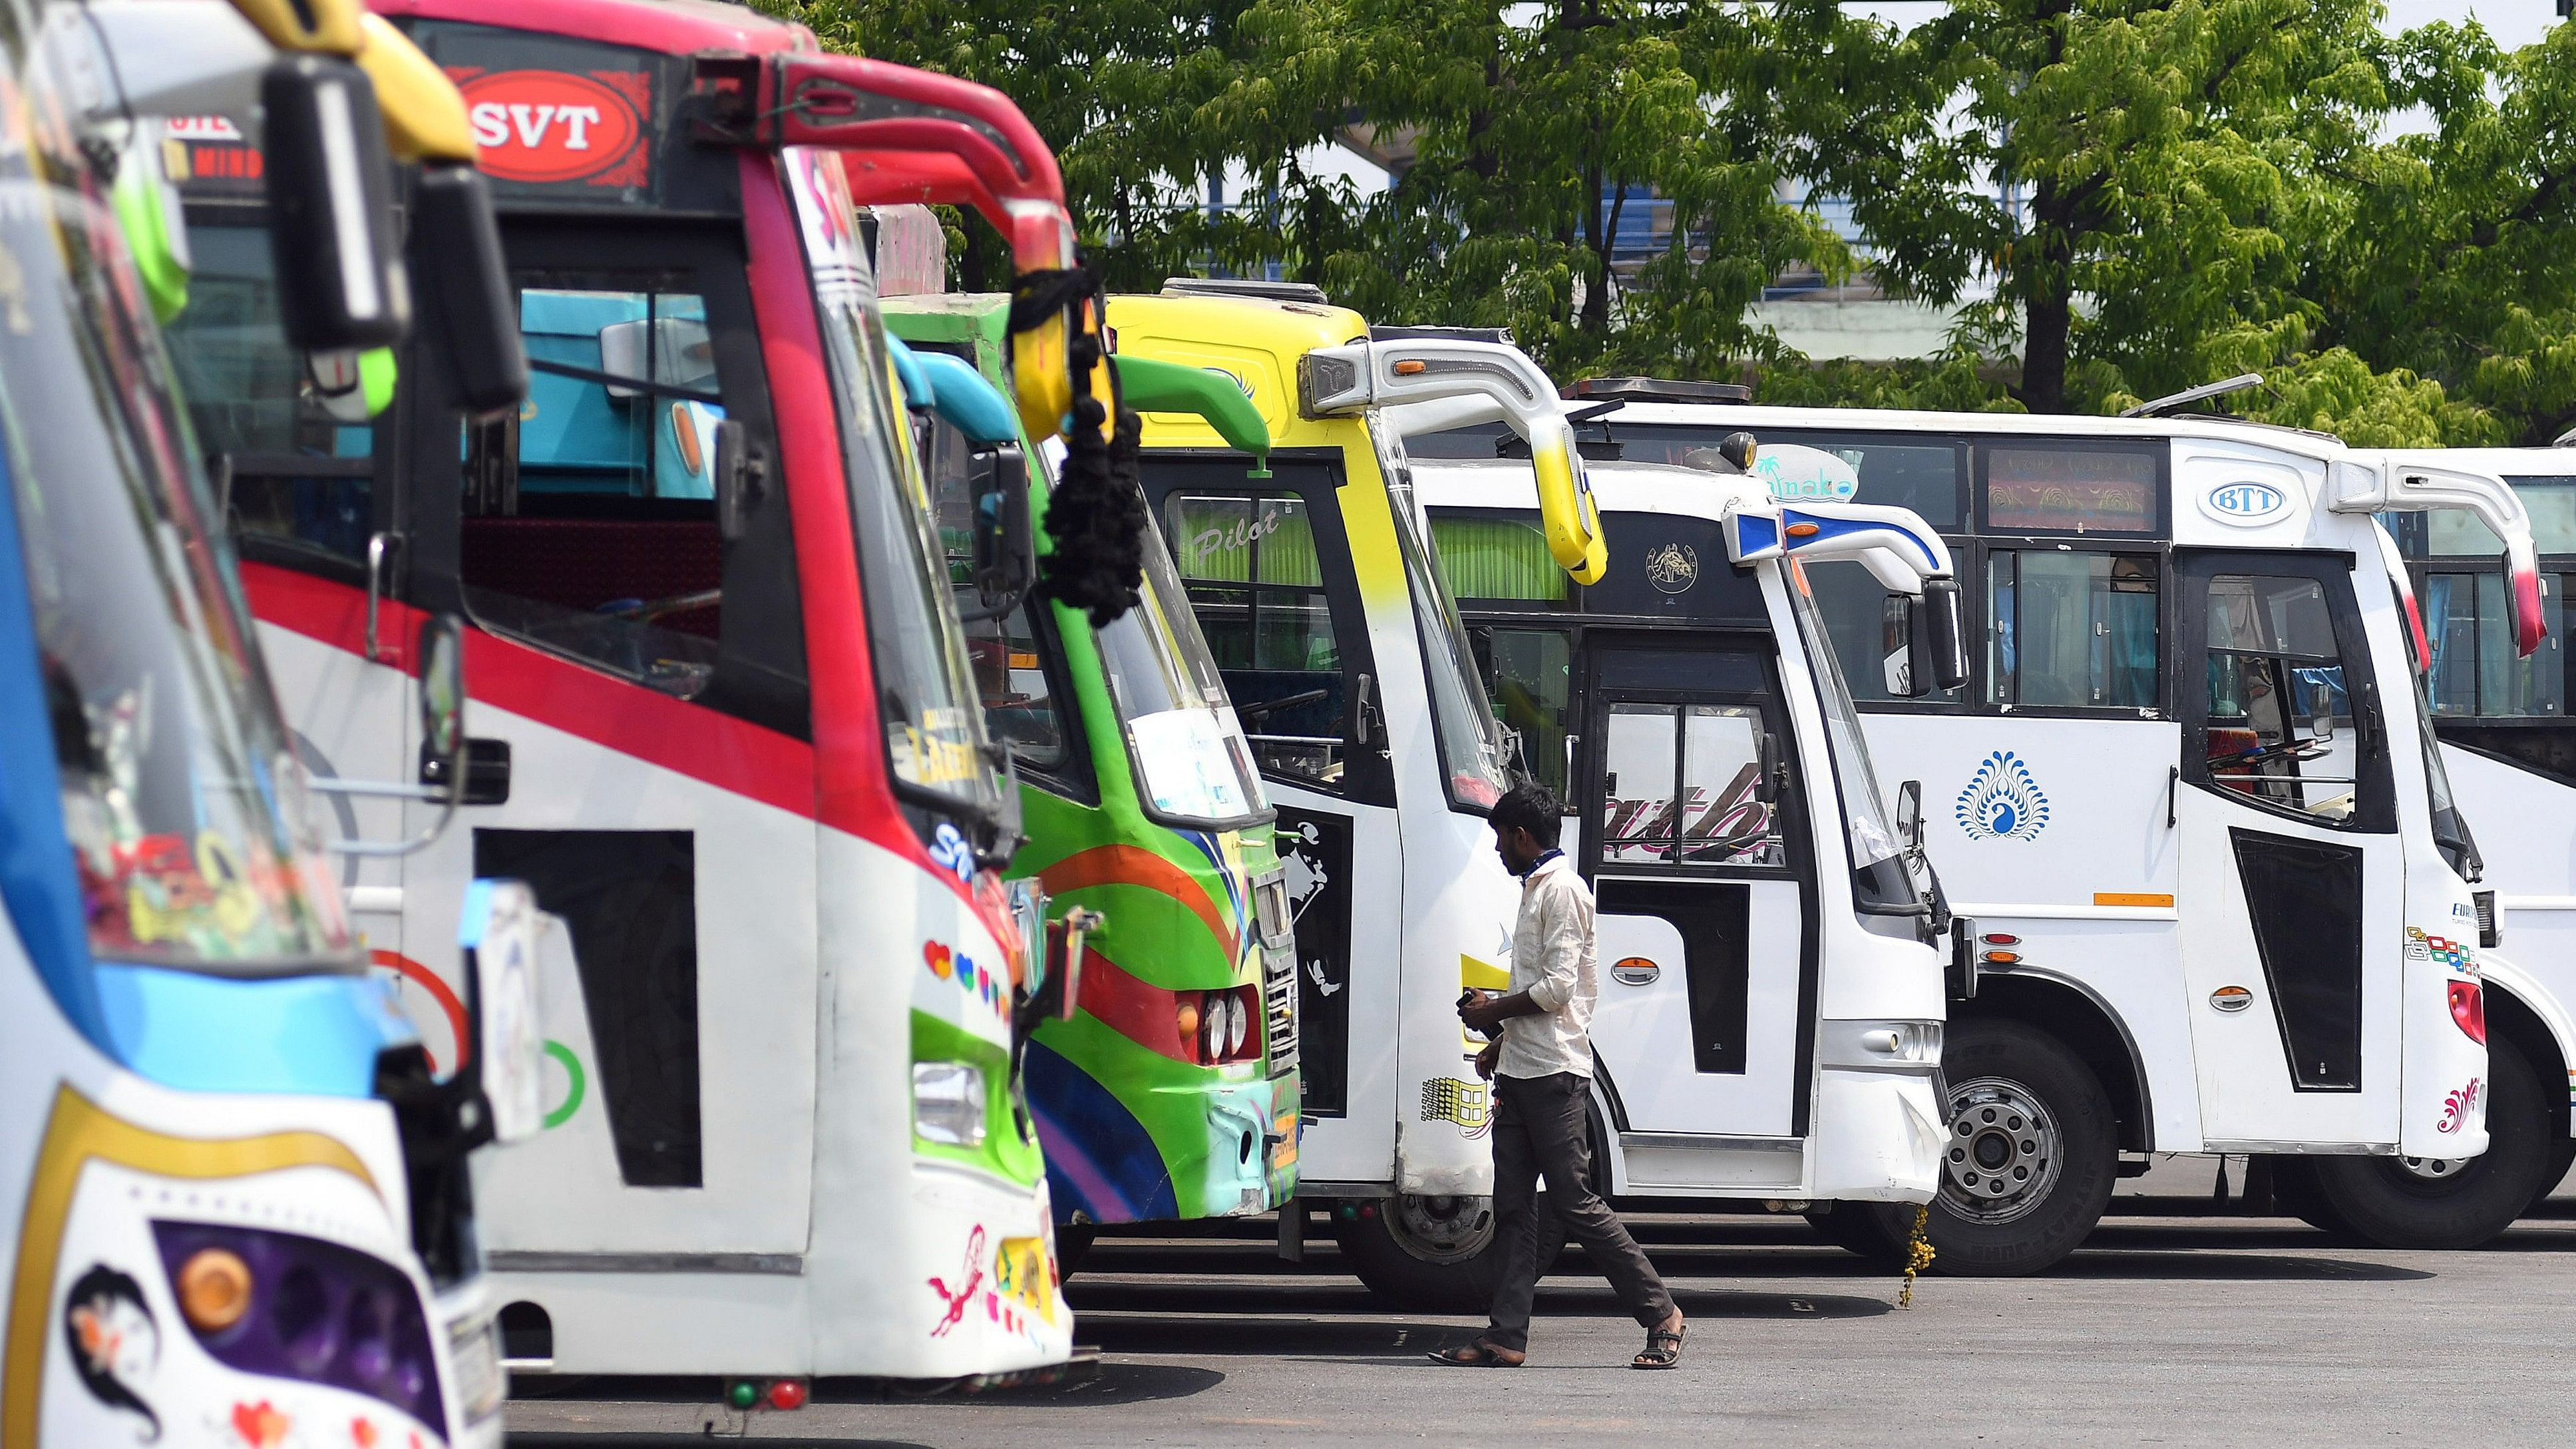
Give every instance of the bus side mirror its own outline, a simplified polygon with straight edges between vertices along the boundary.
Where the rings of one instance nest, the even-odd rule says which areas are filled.
[[[411,227],[423,296],[423,312],[437,346],[432,350],[444,370],[451,400],[469,414],[485,414],[519,405],[527,394],[529,379],[518,316],[486,177],[468,165],[436,165],[423,169],[412,196]]]
[[[1079,907],[1068,910],[1063,918],[1049,925],[1048,947],[1057,957],[1050,974],[1058,989],[1053,1006],[1056,1019],[1069,1022],[1074,1019],[1078,1006],[1082,972],[1081,963],[1088,935],[1098,930],[1106,919],[1099,912]]]
[[[977,451],[968,473],[974,502],[971,559],[978,604],[960,611],[962,621],[971,623],[1001,617],[1017,607],[1036,579],[1035,531],[1031,520],[1030,479],[1024,453],[1015,443]]]
[[[1757,737],[1757,777],[1754,783],[1756,800],[1766,806],[1776,804],[1780,796],[1780,783],[1783,764],[1777,735],[1768,730],[1761,730]]]
[[[1920,603],[1925,628],[1916,637],[1922,639],[1925,656],[1913,664],[1913,677],[1918,682],[1929,679],[1931,689],[1950,690],[1964,686],[1969,676],[1965,651],[1961,591],[1956,579],[1934,578],[1925,581]]]
[[[722,542],[729,544],[739,541],[747,532],[749,521],[764,491],[766,465],[752,445],[746,425],[739,419],[725,418],[716,421],[713,475],[717,519]]]
[[[1882,617],[1882,682],[1889,695],[1899,698],[1919,698],[1932,692],[1927,614],[1922,598],[1892,593],[1885,596]]]
[[[405,336],[411,313],[408,278],[395,244],[383,126],[371,80],[349,61],[298,53],[273,62],[262,78],[263,160],[270,204],[270,233],[282,326],[290,344],[303,350],[364,349],[395,344]]]
[[[1899,838],[1910,851],[1920,851],[1923,844],[1922,786],[1919,780],[1908,779],[1899,786],[1896,827]]]

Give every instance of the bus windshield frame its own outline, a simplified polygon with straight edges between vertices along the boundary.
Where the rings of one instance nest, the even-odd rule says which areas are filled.
[[[779,159],[798,219],[842,446],[873,672],[890,778],[896,793],[923,805],[996,826],[1004,816],[1003,795],[962,630],[950,600],[943,549],[933,530],[927,481],[907,423],[892,398],[892,365],[870,268],[852,232],[846,184],[835,153],[791,147]]]
[[[1159,525],[1149,519],[1138,605],[1095,632],[1096,645],[1132,770],[1140,811],[1160,823],[1193,829],[1243,829],[1275,818],[1213,654],[1201,632]]]
[[[1451,810],[1483,817],[1512,785],[1505,736],[1474,663],[1474,655],[1446,576],[1423,536],[1422,521],[1401,439],[1372,411],[1367,418],[1368,431],[1387,494],[1423,662],[1444,789]]]
[[[1932,910],[1908,866],[1908,852],[1881,795],[1858,712],[1800,562],[1789,559],[1783,581],[1824,724],[1834,783],[1850,859],[1855,909],[1864,916],[1922,917]]]

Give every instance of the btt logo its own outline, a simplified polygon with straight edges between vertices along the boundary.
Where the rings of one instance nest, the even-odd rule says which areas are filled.
[[[477,75],[459,83],[480,154],[480,167],[491,175],[513,181],[543,183],[586,181],[599,185],[639,184],[645,177],[643,112],[649,108],[649,76],[609,71],[595,77],[554,71],[522,70]]]
[[[2218,521],[2231,524],[2251,524],[2268,520],[2284,512],[2289,505],[2288,495],[2280,488],[2264,483],[2246,481],[2227,484],[2212,489],[2201,496],[2201,506],[2204,512]]]

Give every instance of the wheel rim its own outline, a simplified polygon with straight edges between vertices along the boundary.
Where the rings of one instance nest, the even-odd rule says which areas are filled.
[[[1460,1263],[1477,1257],[1491,1243],[1495,1228],[1490,1198],[1443,1195],[1401,1195],[1381,1203],[1381,1214],[1390,1236],[1406,1252],[1419,1260],[1436,1264]]]
[[[2024,1084],[2004,1078],[1984,1077],[1954,1084],[1950,1135],[1944,1159],[1943,1201],[1954,1213],[1978,1223],[2001,1224],[2024,1218],[2046,1200],[2060,1176],[2064,1155],[2063,1132],[2038,1095]]]

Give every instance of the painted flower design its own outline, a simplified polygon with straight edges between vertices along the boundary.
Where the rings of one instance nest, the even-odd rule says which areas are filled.
[[[2033,840],[2048,823],[2051,811],[2046,795],[2038,786],[2026,764],[2013,752],[1994,751],[1981,763],[1955,801],[1954,818],[1970,840],[1999,839]]]

